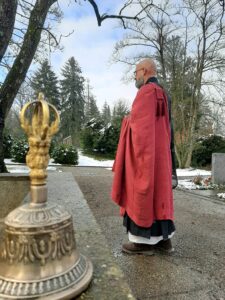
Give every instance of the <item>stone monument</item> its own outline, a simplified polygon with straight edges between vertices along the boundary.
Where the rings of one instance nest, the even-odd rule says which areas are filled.
[[[213,153],[212,156],[212,181],[214,184],[218,184],[225,185],[225,153]]]

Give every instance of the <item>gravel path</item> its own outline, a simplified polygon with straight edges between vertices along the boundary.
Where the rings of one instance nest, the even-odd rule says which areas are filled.
[[[175,191],[174,195],[175,199],[175,222],[177,231],[173,239],[173,243],[176,250],[172,256],[161,255],[157,253],[153,257],[148,257],[140,255],[132,256],[121,254],[121,243],[128,240],[124,229],[122,225],[122,219],[119,215],[119,208],[110,200],[110,192],[113,175],[111,171],[102,168],[84,167],[65,167],[61,169],[65,172],[72,172],[82,191],[106,239],[116,261],[121,267],[132,290],[138,300],[156,299],[163,300],[190,300],[225,300],[225,203],[218,201],[213,201],[209,198],[204,197],[182,191]]]

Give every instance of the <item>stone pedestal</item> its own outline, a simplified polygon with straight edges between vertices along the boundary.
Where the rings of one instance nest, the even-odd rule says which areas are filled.
[[[225,153],[213,153],[212,156],[212,182],[215,184],[221,184],[225,185]]]

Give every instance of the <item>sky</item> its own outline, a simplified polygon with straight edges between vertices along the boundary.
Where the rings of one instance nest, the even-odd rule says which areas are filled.
[[[105,20],[99,28],[96,17],[93,9],[89,3],[85,1],[80,1],[82,5],[72,2],[68,5],[68,1],[60,0],[59,5],[64,14],[63,18],[57,29],[60,34],[67,35],[71,32],[74,31],[70,36],[62,39],[63,51],[57,51],[51,54],[51,63],[55,72],[60,76],[60,70],[67,60],[72,56],[77,60],[81,68],[83,76],[89,79],[92,92],[96,98],[98,107],[101,108],[105,101],[112,107],[115,102],[120,99],[124,99],[126,103],[130,106],[133,101],[137,91],[133,80],[129,83],[125,83],[121,80],[127,67],[119,63],[110,63],[113,50],[115,43],[123,37],[125,30],[118,27],[118,20]],[[100,12],[112,14],[118,12],[124,1],[114,0],[109,0],[105,1],[96,1],[99,5]]]

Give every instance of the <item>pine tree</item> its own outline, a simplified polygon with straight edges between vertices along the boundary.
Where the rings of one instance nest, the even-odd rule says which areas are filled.
[[[62,69],[62,73],[63,79],[60,81],[61,85],[61,97],[62,101],[61,106],[61,130],[64,137],[71,135],[74,144],[79,144],[79,136],[82,124],[84,123],[84,102],[85,104],[84,95],[84,79],[80,68],[77,61],[72,56],[66,63]]]
[[[129,109],[125,102],[123,100],[119,100],[114,106],[113,109],[112,122],[114,126],[120,128],[122,120],[125,115],[129,114]]]
[[[33,88],[35,98],[37,97],[40,92],[42,92],[49,103],[53,104],[58,109],[60,109],[60,95],[58,85],[58,80],[56,74],[51,70],[51,66],[49,64],[47,60],[45,60],[41,65],[40,67],[35,73],[32,79],[31,87]]]
[[[99,118],[100,117],[100,113],[96,103],[96,101],[93,95],[89,95],[89,98],[87,102],[86,100],[85,107],[85,123],[89,121],[94,118],[95,119]]]
[[[103,121],[105,125],[109,123],[110,123],[111,119],[111,111],[109,106],[106,101],[105,102],[102,109],[102,115],[101,113]]]
[[[85,110],[84,108],[85,114],[85,123],[86,123],[93,119],[93,118],[96,119],[100,117],[100,113],[98,108],[96,102],[94,95],[91,93],[92,87],[91,88],[88,78],[87,80],[87,85],[85,91]]]

